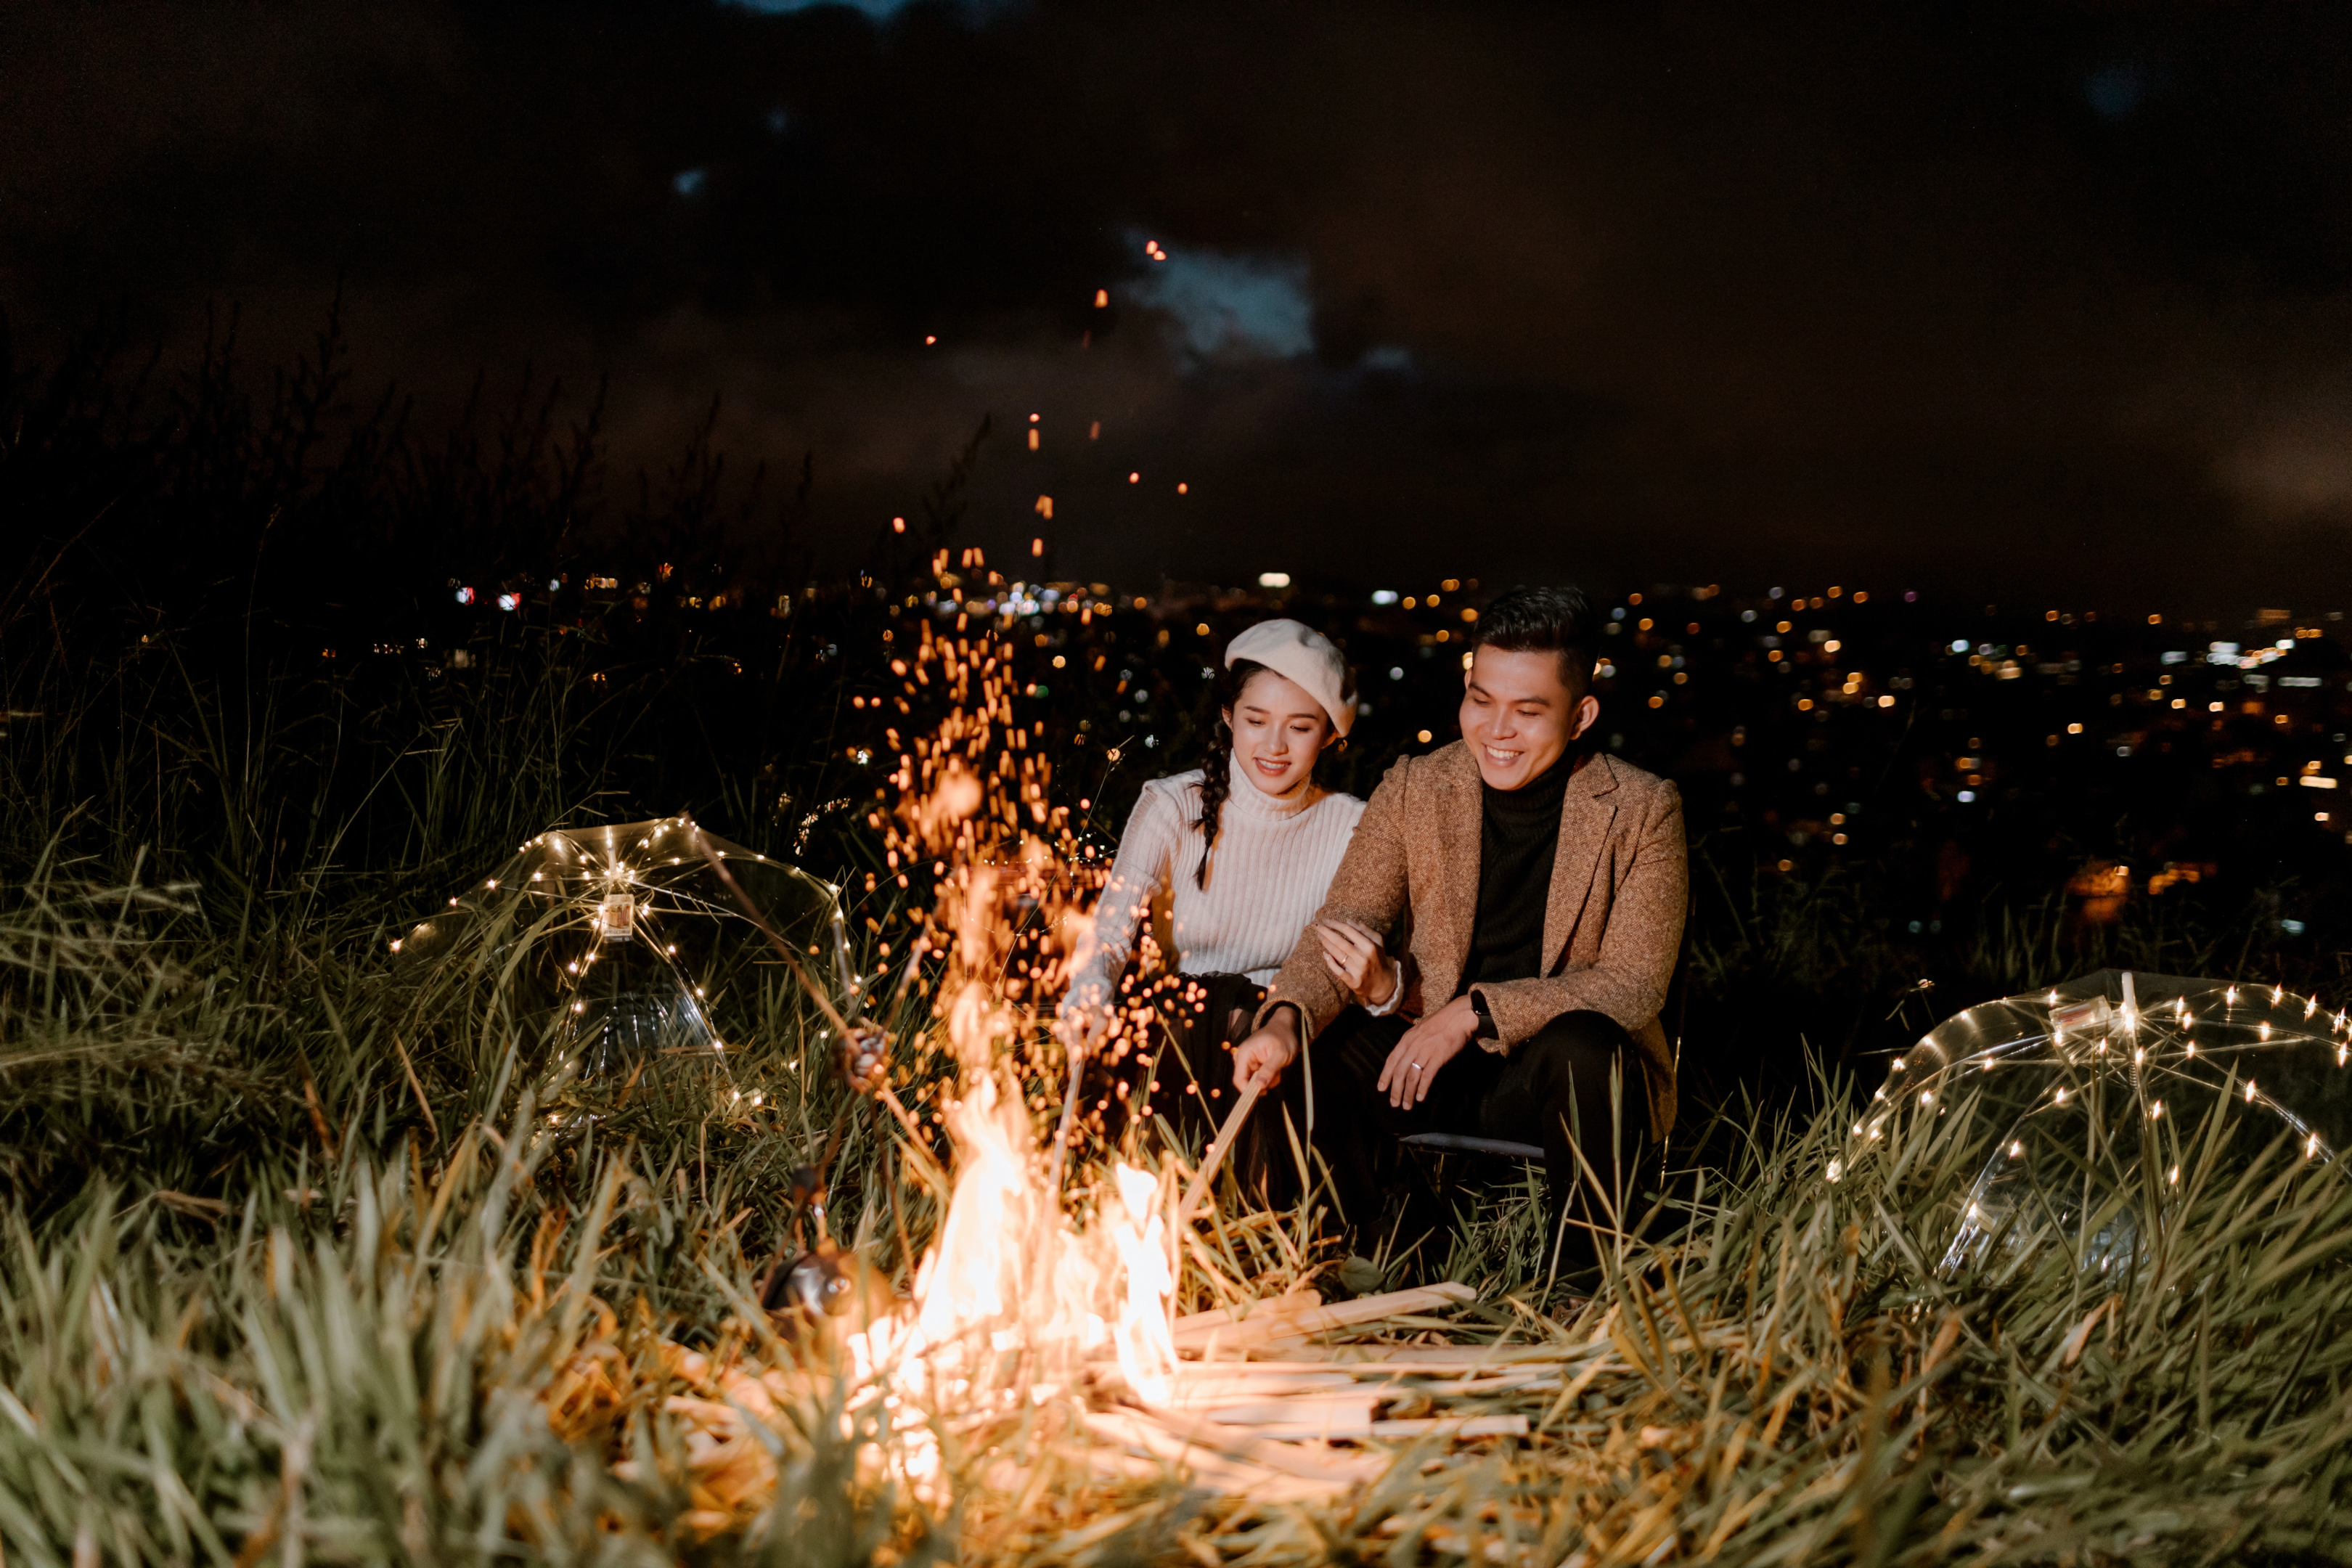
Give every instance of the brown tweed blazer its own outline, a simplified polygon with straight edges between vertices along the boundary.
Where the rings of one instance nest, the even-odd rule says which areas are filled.
[[[1687,899],[1688,874],[1681,804],[1675,785],[1613,756],[1592,755],[1567,785],[1544,928],[1545,967],[1538,978],[1477,984],[1500,1038],[1480,1044],[1505,1054],[1560,1014],[1590,1008],[1623,1025],[1642,1047],[1654,1136],[1663,1139],[1675,1120],[1676,1065],[1659,1017],[1679,950]],[[1395,763],[1375,791],[1325,898],[1319,920],[1350,920],[1381,933],[1407,927],[1407,1013],[1431,1010],[1455,996],[1472,941],[1480,872],[1483,799],[1479,772],[1466,744],[1458,742]],[[1311,1040],[1352,1000],[1329,974],[1318,937],[1307,931],[1269,989],[1258,1020],[1286,1002],[1301,1009]]]

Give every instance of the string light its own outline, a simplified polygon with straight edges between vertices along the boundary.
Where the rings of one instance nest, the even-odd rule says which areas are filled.
[[[2129,1114],[2149,1128],[2170,1121],[2181,1092],[2260,1109],[2285,1123],[2312,1161],[2326,1153],[2326,1135],[2310,1122],[2332,1114],[2332,1092],[2312,1076],[2322,1044],[2338,1068],[2352,1065],[2352,1039],[2343,1038],[2345,1013],[2324,1016],[2315,997],[2265,985],[2267,1005],[2244,1006],[2238,987],[2175,982],[2134,973],[2111,979],[2112,991],[2070,999],[2058,988],[1979,1005],[1957,1015],[1889,1065],[1888,1082],[1872,1092],[1873,1104],[1891,1107],[1890,1087],[1907,1081],[1913,1120],[1857,1120],[1841,1173],[1847,1174],[1890,1133],[1967,1139],[1970,1123],[1947,1121],[1946,1074],[1969,1072],[1984,1084],[1952,1117],[1979,1116],[1998,1125],[2059,1112],[2067,1119],[2047,1128],[2081,1128],[2079,1143],[2053,1141],[2042,1148],[2007,1131],[1993,1144],[1942,1256],[1942,1267],[1953,1269],[1999,1246],[2015,1253],[2096,1221],[2081,1265],[2106,1269],[2130,1260],[2129,1238],[2149,1221],[2133,1213],[2144,1158],[2154,1182],[2156,1143],[2124,1135],[2115,1123]],[[2203,1060],[2192,1026],[2221,1037],[2225,1058],[2257,1051],[2275,1068],[2258,1076],[2242,1060],[2225,1059],[2219,1076]],[[1899,1138],[1887,1152],[1901,1171],[1914,1145]],[[2197,1002],[2221,1000],[2226,1009],[2200,1025]],[[2110,1029],[2139,1031],[2126,1052]],[[2164,1187],[2179,1185],[2178,1163],[2164,1170]],[[2161,1072],[2166,1093],[2144,1094]],[[2036,1161],[2057,1162],[2047,1173],[2035,1171]],[[2108,1083],[2129,1093],[2101,1094]]]
[[[711,983],[733,967],[752,964],[765,941],[742,910],[740,898],[749,896],[766,920],[785,930],[816,933],[809,952],[822,958],[826,939],[839,950],[810,972],[824,983],[849,973],[836,889],[766,855],[715,838],[680,818],[545,833],[525,842],[509,866],[484,880],[475,916],[484,932],[527,931],[514,962],[518,973],[544,963],[557,1018],[556,1049],[585,1087],[644,1068],[646,1062],[703,1050],[717,1059],[727,1047],[708,1009],[727,993]],[[436,953],[461,955],[467,921],[452,920],[436,934]],[[737,991],[753,994],[760,987],[747,976]]]

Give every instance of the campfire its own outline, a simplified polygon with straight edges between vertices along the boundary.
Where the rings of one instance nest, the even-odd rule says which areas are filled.
[[[1008,650],[984,636],[932,637],[928,627],[896,664],[908,710],[935,702],[944,714],[931,733],[909,736],[870,823],[887,837],[887,866],[902,879],[927,867],[939,891],[910,944],[901,985],[923,983],[935,1001],[927,1035],[887,1044],[893,1059],[858,1084],[895,1115],[908,1163],[944,1189],[938,1225],[902,1295],[853,1290],[744,1316],[740,1332],[715,1355],[664,1344],[665,1407],[690,1429],[685,1465],[704,1529],[729,1529],[768,1507],[778,1484],[777,1446],[766,1427],[825,1387],[835,1390],[846,1427],[866,1434],[859,1470],[934,1516],[1023,1495],[1042,1464],[1087,1492],[1172,1485],[1264,1504],[1332,1500],[1386,1474],[1399,1451],[1523,1436],[1544,1403],[1581,1392],[1601,1363],[1573,1368],[1555,1347],[1499,1342],[1496,1310],[1471,1324],[1488,1343],[1451,1343],[1475,1293],[1449,1284],[1326,1302],[1299,1237],[1273,1237],[1279,1217],[1223,1213],[1213,1185],[1222,1142],[1196,1163],[1170,1149],[1078,1161],[1060,1086],[1075,1079],[1045,1024],[1067,976],[1094,882],[1013,705]],[[552,1399],[555,1417],[626,1398],[605,1368],[585,1368]],[[895,1091],[929,1051],[950,1069],[928,1125]],[[930,1129],[943,1131],[951,1156],[942,1169],[929,1148]]]
[[[1337,1332],[1458,1307],[1471,1293],[1454,1287],[1402,1292],[1326,1309],[1315,1289],[1277,1281],[1271,1299],[1217,1263],[1193,1228],[1220,1145],[1194,1168],[1167,1151],[1072,1170],[1066,1157],[1075,1131],[1050,1089],[1076,1080],[1047,1042],[1043,1014],[1065,985],[1093,884],[1082,872],[1069,817],[1013,713],[1007,650],[988,639],[925,637],[904,668],[910,700],[937,683],[948,713],[933,734],[910,739],[895,774],[896,809],[874,819],[890,834],[890,864],[940,867],[939,900],[917,947],[940,962],[937,994],[956,1088],[940,1113],[952,1150],[951,1194],[905,1307],[853,1328],[844,1338],[849,1373],[901,1405],[963,1424],[1058,1409],[1062,1442],[1086,1445],[1089,1466],[1131,1477],[1139,1464],[1249,1490],[1279,1479],[1285,1492],[1362,1479],[1363,1457],[1333,1458],[1284,1446],[1433,1433],[1437,1424],[1374,1420],[1384,1394],[1332,1395],[1355,1373],[1297,1371],[1297,1352]],[[1228,1304],[1176,1316],[1180,1282],[1189,1264]],[[902,1459],[919,1493],[937,1478],[935,1451],[917,1440]],[[1503,1432],[1491,1416],[1464,1436]]]

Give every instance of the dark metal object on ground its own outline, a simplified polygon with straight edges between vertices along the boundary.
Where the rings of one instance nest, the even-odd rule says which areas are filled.
[[[1399,1140],[1404,1145],[1443,1153],[1468,1153],[1527,1161],[1540,1164],[1546,1163],[1546,1154],[1541,1146],[1505,1140],[1442,1132],[1411,1133]]]
[[[799,1255],[772,1273],[761,1299],[763,1309],[773,1314],[799,1313],[811,1317],[842,1315],[855,1295],[858,1266],[855,1258],[828,1240]]]
[[[854,1253],[836,1244],[827,1233],[824,1167],[802,1165],[793,1173],[789,1195],[794,1216],[782,1245],[758,1289],[761,1306],[788,1336],[814,1328],[820,1320],[845,1317],[862,1300],[866,1318],[887,1306],[887,1289]],[[826,1168],[839,1147],[839,1123],[824,1155]],[[809,1244],[803,1231],[803,1219],[814,1222],[815,1240]]]
[[[854,1289],[856,1263],[833,1242],[826,1227],[824,1168],[805,1164],[795,1169],[791,1175],[788,1200],[792,1218],[758,1289],[761,1307],[772,1315],[834,1316],[845,1308]],[[823,1159],[827,1168],[839,1145],[841,1129],[838,1121]],[[813,1222],[816,1238],[811,1246],[804,1231],[804,1222]]]

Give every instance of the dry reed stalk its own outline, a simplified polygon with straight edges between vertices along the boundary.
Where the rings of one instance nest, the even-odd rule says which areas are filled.
[[[1176,1209],[1174,1224],[1179,1232],[1188,1230],[1192,1215],[1198,1212],[1219,1169],[1243,1128],[1263,1089],[1262,1083],[1254,1080],[1241,1089],[1235,1102],[1226,1115]]]
[[[1321,1292],[1307,1287],[1297,1287],[1277,1295],[1255,1299],[1231,1305],[1178,1316],[1171,1322],[1171,1332],[1181,1335],[1192,1331],[1236,1322],[1257,1313],[1284,1311],[1301,1307],[1320,1306],[1322,1300]]]
[[[1475,1290],[1463,1285],[1447,1283],[1368,1297],[1327,1306],[1289,1296],[1264,1305],[1255,1312],[1226,1321],[1196,1322],[1174,1337],[1178,1352],[1195,1351],[1213,1360],[1216,1354],[1292,1339],[1308,1339],[1384,1319],[1475,1301]]]

